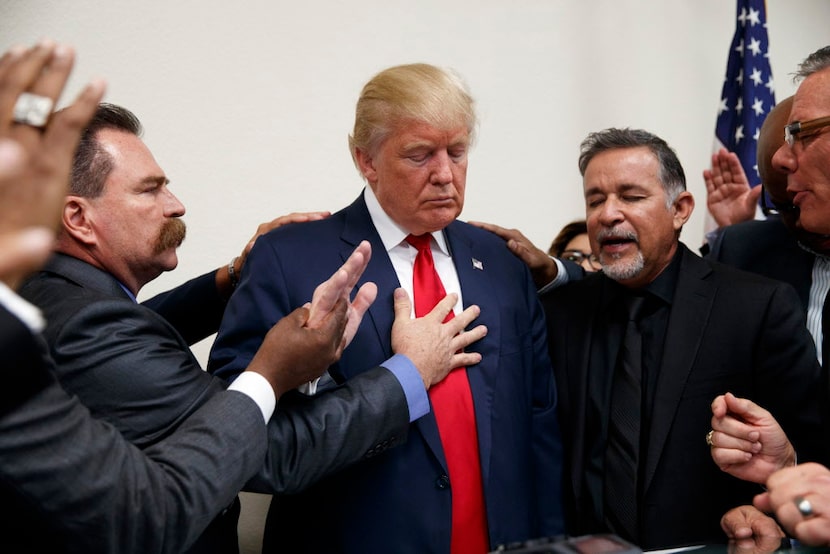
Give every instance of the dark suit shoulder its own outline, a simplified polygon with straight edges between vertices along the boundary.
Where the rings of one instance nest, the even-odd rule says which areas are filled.
[[[338,230],[342,228],[345,221],[351,212],[357,208],[358,200],[351,205],[346,207],[323,219],[289,224],[278,227],[261,236],[257,240],[272,244],[279,242],[288,245],[302,247],[305,251],[309,245],[309,237],[324,236],[331,234],[334,230]]]
[[[705,258],[700,260],[711,268],[712,274],[710,278],[728,284],[733,283],[739,286],[743,286],[751,284],[773,288],[783,285],[793,288],[779,280],[723,262]]]
[[[753,220],[725,227],[721,231],[713,244],[707,257],[726,263],[740,267],[750,264],[753,260],[764,259],[777,251],[798,248],[797,241],[780,220]]]
[[[41,271],[30,278],[24,283],[19,292],[20,296],[35,305],[42,311],[47,322],[47,336],[49,327],[60,326],[64,320],[91,303],[104,299],[113,299],[112,297],[94,289],[86,287],[59,274]],[[132,303],[128,298],[118,299],[119,302]]]
[[[26,297],[43,311],[48,324],[43,333],[55,364],[54,370],[64,388],[78,396],[94,415],[111,423],[129,440],[141,447],[154,443],[166,436],[211,396],[224,388],[224,384],[203,371],[184,340],[167,320],[150,309],[123,297],[114,297],[98,290],[80,286],[68,279],[49,273],[41,273],[24,286]]]

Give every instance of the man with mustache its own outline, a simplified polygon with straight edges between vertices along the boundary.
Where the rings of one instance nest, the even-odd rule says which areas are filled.
[[[583,180],[588,232],[593,252],[599,256],[603,271],[543,293],[551,357],[559,390],[559,411],[565,450],[565,498],[567,531],[572,534],[614,532],[646,549],[725,541],[718,522],[727,509],[749,501],[758,488],[721,472],[710,460],[707,436],[712,398],[728,390],[757,400],[774,412],[805,460],[817,455],[824,437],[819,408],[820,372],[795,291],[786,285],[701,259],[679,242],[679,235],[695,204],[686,188],[684,172],[673,150],[662,139],[642,130],[609,129],[589,135],[582,144],[579,165]]]
[[[172,434],[194,411],[224,390],[227,383],[204,372],[187,346],[216,331],[233,285],[233,273],[242,270],[242,263],[207,274],[139,306],[134,299],[143,285],[177,266],[176,249],[184,237],[184,207],[168,188],[168,179],[140,138],[141,125],[131,112],[118,106],[102,103],[83,135],[74,160],[70,190],[63,204],[56,253],[42,271],[27,281],[20,294],[41,309],[48,323],[44,332],[62,386],[80,398],[93,415],[112,424],[127,439],[141,449],[150,449]],[[268,447],[265,462],[246,489],[270,493],[296,492],[323,476],[404,441],[409,423],[428,411],[425,389],[441,379],[452,367],[476,362],[481,357],[472,353],[453,354],[481,336],[484,331],[457,334],[476,316],[474,306],[446,325],[439,324],[453,304],[444,302],[433,319],[423,318],[415,324],[428,323],[413,334],[405,297],[405,319],[391,338],[398,356],[367,372],[367,376],[310,403],[290,409],[280,408],[268,422]],[[230,504],[188,552],[237,552],[236,530],[239,500]],[[339,289],[329,289],[346,302],[370,258],[371,248],[364,242],[346,257]],[[374,296],[374,284],[366,283],[353,295],[344,339],[348,341]],[[314,329],[323,315],[318,296],[310,294],[311,307],[306,326]],[[290,336],[281,345],[288,350],[297,349]],[[321,218],[320,213],[286,219]],[[261,229],[286,221],[280,218]]]

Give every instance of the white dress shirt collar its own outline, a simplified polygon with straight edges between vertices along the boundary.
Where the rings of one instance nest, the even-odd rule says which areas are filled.
[[[374,225],[387,252],[400,245],[410,233],[391,219],[381,206],[370,186],[366,185],[364,193],[364,197],[370,217]],[[451,256],[446,239],[441,230],[431,233],[440,252],[447,256]]]

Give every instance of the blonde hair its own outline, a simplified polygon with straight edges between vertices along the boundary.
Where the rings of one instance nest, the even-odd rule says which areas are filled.
[[[420,121],[440,129],[451,129],[462,125],[466,127],[472,144],[477,123],[473,100],[461,78],[453,72],[427,64],[419,63],[391,67],[375,75],[363,88],[357,103],[353,133],[349,137],[350,152],[357,166],[355,153],[357,148],[374,156],[383,141],[390,135],[397,125],[405,121]]]

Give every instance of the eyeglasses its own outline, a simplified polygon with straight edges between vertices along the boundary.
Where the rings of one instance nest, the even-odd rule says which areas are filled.
[[[771,216],[792,216],[797,218],[799,214],[799,208],[790,202],[778,202],[772,199],[762,184],[761,203],[761,209],[763,214],[768,217]]]
[[[560,257],[565,260],[573,262],[578,264],[582,264],[582,262],[587,260],[590,267],[595,270],[600,270],[602,266],[597,256],[576,250],[565,250]]]
[[[791,149],[794,147],[796,139],[804,139],[811,136],[817,135],[830,125],[830,116],[827,116],[803,122],[795,121],[785,126],[785,140]]]

